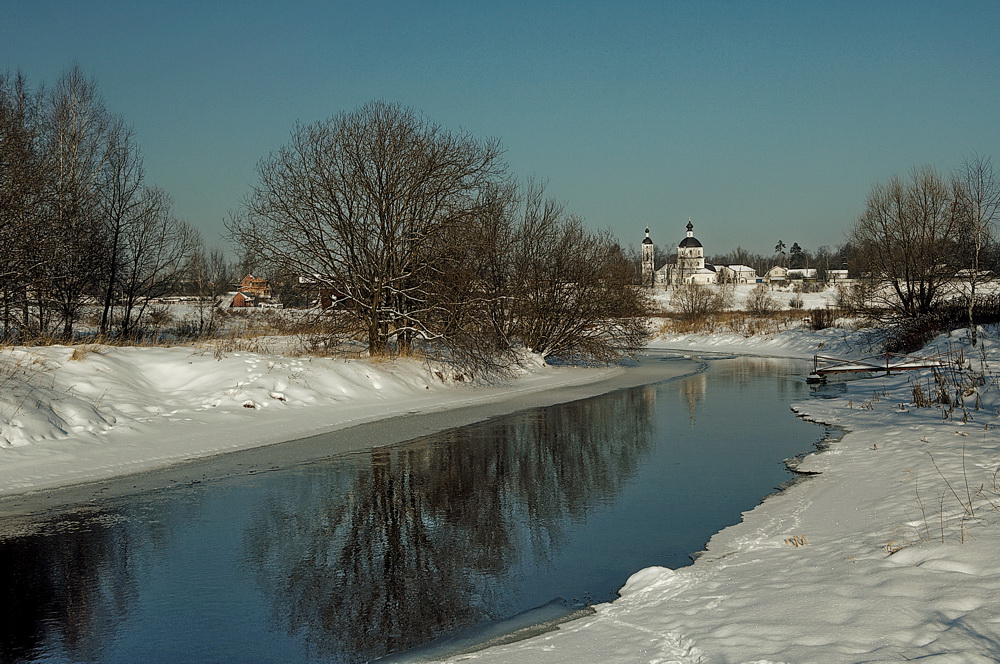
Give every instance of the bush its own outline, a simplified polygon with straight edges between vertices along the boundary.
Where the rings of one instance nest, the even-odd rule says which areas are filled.
[[[676,286],[670,300],[671,305],[685,320],[694,320],[703,318],[724,308],[728,291],[714,289],[704,284],[691,283]]]
[[[837,307],[852,316],[865,315],[869,315],[872,309],[871,304],[871,299],[874,293],[875,287],[870,284],[862,282],[848,285],[838,285],[837,290],[836,303]]]
[[[833,326],[836,318],[836,314],[834,310],[827,308],[817,308],[810,310],[810,327],[814,330],[821,330]]]
[[[790,308],[797,310],[804,308],[804,301],[799,292],[796,292],[793,296],[788,303]]]
[[[770,293],[767,285],[762,283],[757,285],[748,297],[746,303],[746,310],[751,314],[755,316],[766,316],[771,314],[777,309],[777,305]]]
[[[820,293],[826,289],[826,284],[816,281],[801,281],[796,283],[793,287],[794,292],[799,293]]]

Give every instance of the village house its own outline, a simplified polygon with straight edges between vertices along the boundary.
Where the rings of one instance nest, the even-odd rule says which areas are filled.
[[[298,287],[311,293],[312,306],[325,310],[333,307],[346,298],[335,292],[331,287],[324,285],[318,274],[311,276],[298,276]]]
[[[765,273],[764,278],[764,282],[775,284],[773,283],[783,284],[787,282],[789,270],[782,266],[774,266]]]
[[[741,265],[728,265],[718,267],[719,282],[723,283],[736,284],[746,284],[755,283],[758,278],[755,270],[749,266]]]
[[[251,274],[247,274],[236,286],[236,291],[230,306],[234,308],[241,308],[257,306],[270,300],[272,295],[271,287],[267,279],[259,278],[255,277]]]
[[[830,283],[843,283],[849,281],[848,273],[848,269],[828,269],[826,272],[826,281]]]
[[[815,281],[818,277],[818,270],[814,268],[790,268],[787,272],[787,280],[808,281]]]

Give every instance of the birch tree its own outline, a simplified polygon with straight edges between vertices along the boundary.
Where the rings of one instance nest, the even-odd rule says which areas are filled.
[[[955,175],[953,183],[954,197],[962,230],[964,256],[968,276],[964,293],[968,324],[973,345],[977,344],[977,327],[973,319],[978,287],[987,277],[982,268],[983,253],[993,242],[995,222],[1000,214],[1000,183],[990,159],[979,155],[975,155],[965,161]]]
[[[59,79],[47,97],[46,120],[47,155],[51,162],[52,223],[59,231],[58,239],[54,237],[40,247],[49,257],[47,282],[39,287],[40,292],[47,293],[57,308],[63,324],[62,335],[71,339],[78,311],[88,295],[97,292],[106,266],[106,237],[98,214],[99,202],[98,195],[106,161],[109,157],[108,140],[114,120],[104,105],[94,79],[86,77],[78,66],[74,66]]]

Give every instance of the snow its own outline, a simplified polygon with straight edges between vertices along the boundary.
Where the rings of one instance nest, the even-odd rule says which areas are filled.
[[[790,303],[793,298],[800,297],[804,316],[810,309],[824,308],[836,305],[838,294],[836,286],[829,285],[817,292],[805,292],[795,293],[796,284],[764,284],[778,309],[791,309]],[[732,284],[726,285],[711,286],[711,288],[727,288],[732,290],[733,300],[730,308],[734,310],[745,310],[747,300],[758,284]],[[657,306],[665,311],[672,311],[671,299],[673,292],[672,288],[661,286],[653,290],[653,299]]]
[[[0,497],[87,482],[149,470],[196,458],[286,441],[399,415],[451,409],[589,382],[618,373],[623,370],[545,366],[538,358],[528,358],[518,377],[507,384],[488,387],[474,386],[464,377],[430,369],[418,361],[368,362],[247,352],[217,353],[210,348],[174,347],[133,348],[92,346],[9,347],[0,349]]]
[[[983,383],[966,387],[966,410],[916,406],[917,384],[928,395],[936,387],[927,372],[840,381],[845,390],[833,397],[791,405],[800,416],[844,428],[845,436],[825,450],[800,460],[799,471],[815,473],[745,513],[743,521],[716,534],[693,565],[671,570],[656,566],[634,572],[615,601],[597,606],[595,613],[531,639],[454,657],[448,662],[622,662],[738,663],[865,662],[994,662],[1000,657],[1000,458],[997,427],[1000,397],[995,371],[1000,354],[998,330],[984,330],[980,347],[972,349],[963,331],[936,340],[934,351],[961,350]],[[535,361],[509,384],[478,388],[445,375],[443,380],[415,361],[375,363],[247,352],[216,354],[210,349],[78,347],[0,348],[0,497],[168,465],[189,458],[282,441],[396,415],[508,399],[514,394],[542,395],[560,386],[578,385],[621,373],[621,369],[554,368]],[[677,335],[655,339],[650,348],[678,350],[689,355],[738,353],[802,358],[817,353],[846,357],[868,355],[863,333],[831,328],[823,331],[793,330],[769,336]]]
[[[929,662],[996,662],[1000,656],[1000,570],[995,553],[1000,545],[1000,493],[997,418],[1000,394],[993,371],[1000,353],[995,331],[978,349],[970,349],[962,332],[936,340],[936,345],[965,351],[975,373],[986,373],[986,383],[965,398],[970,412],[914,407],[913,384],[927,384],[928,376],[899,375],[846,381],[843,395],[793,405],[798,415],[844,428],[848,432],[827,450],[804,458],[798,470],[816,473],[744,514],[743,522],[717,533],[693,565],[673,570],[655,566],[635,572],[622,589],[618,600],[596,607],[596,613],[533,639],[453,658],[453,662],[650,662],[707,663],[894,662],[920,659]],[[834,330],[818,333],[802,331],[750,339],[684,336],[658,339],[654,346],[692,350],[802,356],[818,346],[847,350],[855,345]],[[978,394],[979,410],[971,409]]]

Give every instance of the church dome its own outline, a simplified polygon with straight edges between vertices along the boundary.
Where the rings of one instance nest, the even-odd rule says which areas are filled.
[[[693,237],[693,225],[689,217],[689,219],[686,228],[686,236],[678,245],[679,248],[698,248],[703,246],[697,239]]]
[[[649,235],[650,231],[648,226],[647,225],[645,232],[645,237],[643,241],[642,240],[642,244],[653,244],[653,242],[650,237]]]

